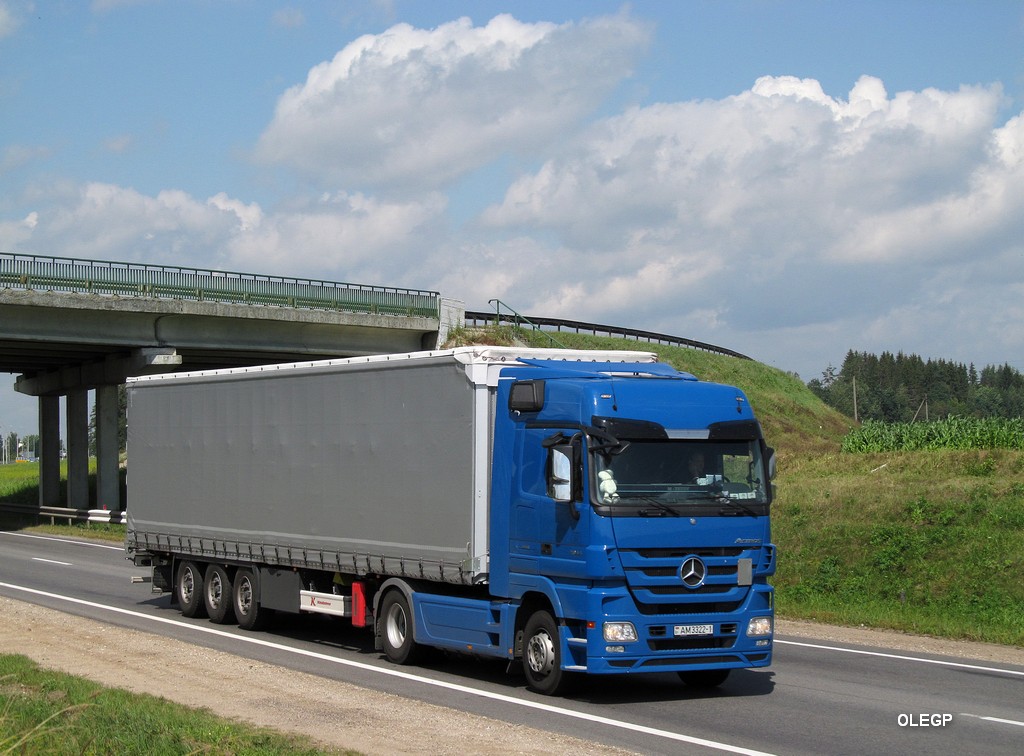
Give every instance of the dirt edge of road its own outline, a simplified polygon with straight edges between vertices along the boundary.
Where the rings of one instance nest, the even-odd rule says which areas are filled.
[[[0,647],[4,652],[24,655],[43,667],[88,678],[103,685],[160,697],[192,707],[205,708],[220,716],[286,732],[303,734],[330,749],[350,749],[371,755],[427,753],[458,756],[469,753],[487,756],[502,754],[558,755],[629,754],[584,740],[507,723],[295,671],[155,635],[113,626],[0,596]]]
[[[580,739],[514,725],[290,670],[147,633],[120,628],[0,596],[0,642],[5,653],[24,654],[43,667],[82,676],[108,686],[154,695],[193,707],[205,708],[219,715],[283,731],[303,733],[329,748],[356,750],[366,754],[565,754],[621,754],[628,753]],[[823,642],[836,642],[991,662],[1024,665],[1024,649],[937,639],[861,628],[841,628],[780,619],[777,635]]]

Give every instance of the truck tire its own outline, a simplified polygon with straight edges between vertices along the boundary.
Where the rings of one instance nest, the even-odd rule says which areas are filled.
[[[729,677],[731,670],[727,669],[714,669],[710,670],[700,670],[680,672],[677,674],[683,682],[689,687],[708,689],[716,687],[722,684]]]
[[[382,646],[386,656],[391,662],[402,665],[415,663],[423,656],[423,647],[415,642],[413,636],[413,617],[409,603],[402,591],[396,589],[388,592],[383,598],[380,606]]]
[[[208,567],[205,577],[204,601],[207,613],[211,621],[218,624],[228,624],[234,620],[234,612],[232,602],[232,581],[227,570],[219,565],[213,564]]]
[[[572,675],[561,668],[561,650],[558,626],[552,614],[546,610],[539,610],[532,614],[525,625],[522,661],[523,669],[529,688],[543,695],[557,695],[566,691],[571,681]]]
[[[174,584],[175,596],[183,616],[192,618],[205,616],[204,589],[205,582],[202,568],[193,561],[180,561],[177,567]]]
[[[240,627],[245,630],[255,631],[265,626],[272,610],[266,609],[260,605],[256,578],[254,572],[248,568],[239,568],[236,572],[233,583],[232,600],[235,617]]]

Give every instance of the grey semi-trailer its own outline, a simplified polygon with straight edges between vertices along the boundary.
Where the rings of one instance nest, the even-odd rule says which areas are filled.
[[[530,687],[543,694],[558,694],[575,675],[675,672],[690,685],[719,685],[732,669],[768,666],[772,657],[774,548],[769,523],[774,458],[744,393],[735,387],[703,382],[642,352],[467,347],[459,349],[145,377],[129,380],[127,554],[138,565],[151,566],[154,591],[170,593],[183,613],[257,630],[271,612],[333,614],[374,632],[377,647],[396,663],[413,663],[426,646],[505,659],[520,666]]]

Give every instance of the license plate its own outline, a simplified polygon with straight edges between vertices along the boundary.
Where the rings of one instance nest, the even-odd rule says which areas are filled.
[[[674,626],[674,636],[711,635],[714,633],[714,626],[710,624],[696,624],[694,625],[680,625]]]

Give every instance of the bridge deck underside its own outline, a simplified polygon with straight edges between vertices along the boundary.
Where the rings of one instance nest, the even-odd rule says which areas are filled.
[[[438,318],[394,316],[224,304],[112,298],[96,295],[46,293],[0,290],[0,372],[17,373],[29,377],[52,371],[128,357],[141,348],[174,351],[181,359],[177,369],[194,370],[392,352],[403,352],[435,347],[439,324]]]

